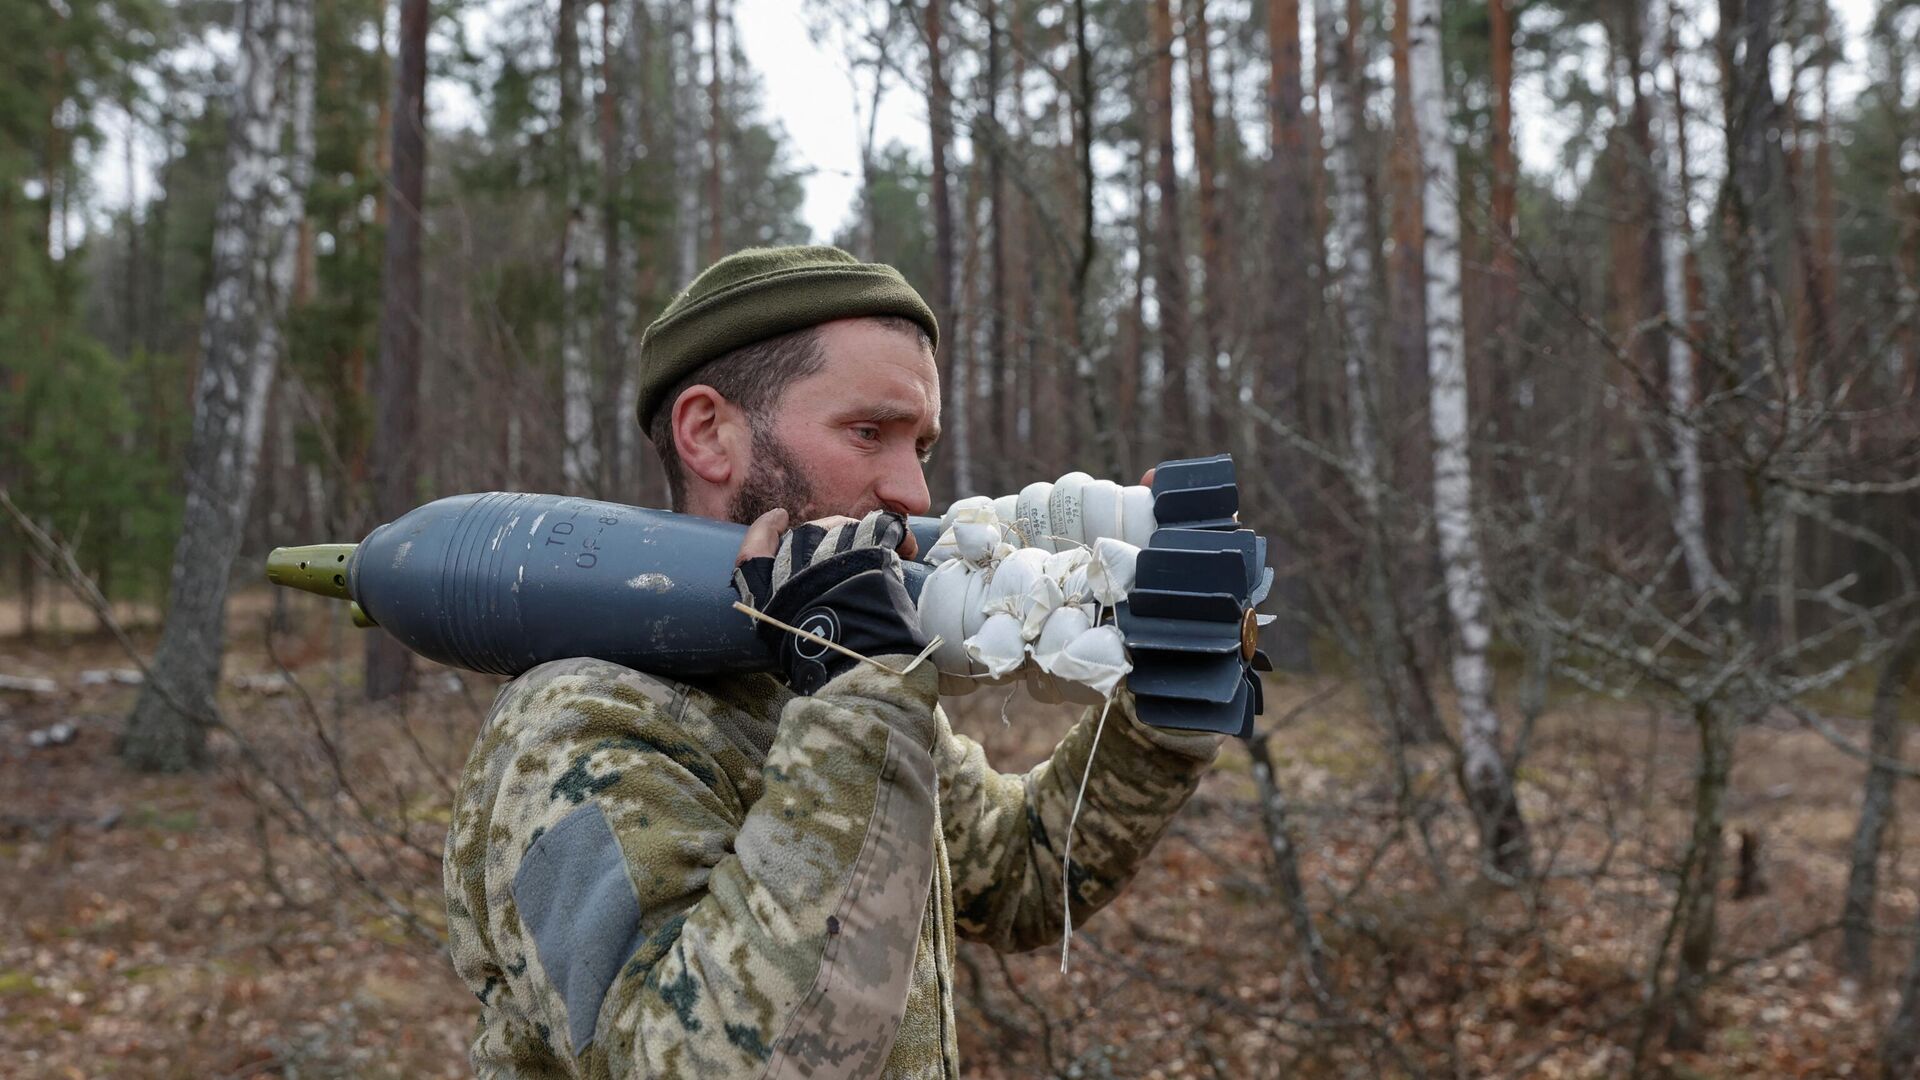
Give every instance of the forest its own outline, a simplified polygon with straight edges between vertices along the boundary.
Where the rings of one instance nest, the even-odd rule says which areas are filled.
[[[22,1076],[466,1076],[477,1005],[448,964],[441,859],[458,779],[501,679],[423,661],[335,604],[265,584],[270,548],[358,538],[423,502],[466,491],[547,492],[664,509],[668,482],[635,413],[640,335],[702,268],[738,249],[816,241],[898,268],[938,316],[944,435],[926,469],[935,508],[1079,471],[1125,483],[1164,460],[1232,453],[1243,521],[1271,541],[1264,711],[1251,738],[1232,741],[1121,898],[1072,936],[1071,957],[961,946],[953,979],[962,1064],[978,1077],[1913,1076],[1920,1067],[1920,868],[1904,846],[1919,807],[1920,529],[1920,2],[1873,0],[0,0],[0,927],[0,1057]],[[947,699],[947,715],[1005,773],[1041,762],[1074,718],[1013,687]],[[808,208],[833,168],[792,132],[809,112],[857,133],[849,201],[824,232]],[[769,90],[772,67],[810,49],[846,76],[799,101]],[[749,49],[776,16],[808,41]]]

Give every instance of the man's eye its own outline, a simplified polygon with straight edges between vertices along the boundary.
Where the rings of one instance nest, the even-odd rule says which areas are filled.
[[[860,425],[853,429],[858,438],[868,441],[878,441],[880,437],[880,431],[878,427],[869,425]]]

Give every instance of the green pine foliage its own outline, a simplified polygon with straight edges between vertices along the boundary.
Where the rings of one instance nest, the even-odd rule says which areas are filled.
[[[133,337],[125,304],[101,304],[95,291],[125,284],[96,280],[99,249],[129,250],[124,240],[88,238],[80,221],[88,205],[90,178],[76,163],[100,144],[98,117],[109,103],[122,110],[139,108],[143,91],[134,74],[156,54],[165,9],[147,0],[74,0],[61,4],[13,4],[0,13],[0,132],[0,441],[0,483],[25,513],[71,543],[84,567],[123,596],[153,598],[164,592],[165,568],[180,506],[173,488],[174,462],[154,448],[182,444],[184,414],[143,411],[142,391],[166,393],[187,374],[174,357],[150,352]],[[136,227],[124,215],[117,224],[123,232]]]

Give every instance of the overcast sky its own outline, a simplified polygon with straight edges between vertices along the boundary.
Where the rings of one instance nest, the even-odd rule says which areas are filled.
[[[811,37],[803,3],[792,0],[739,0],[737,23],[741,47],[764,83],[766,109],[788,131],[792,162],[808,170],[804,217],[817,240],[827,241],[848,218],[858,189],[860,136],[871,89],[856,95],[847,62]],[[896,88],[883,98],[876,133],[879,146],[895,139],[918,149],[927,146],[926,110],[914,93]],[[871,88],[870,73],[862,73],[863,86]]]

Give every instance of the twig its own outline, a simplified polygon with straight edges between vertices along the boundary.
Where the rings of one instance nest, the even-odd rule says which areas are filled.
[[[168,706],[196,723],[221,730],[234,740],[236,748],[249,767],[259,772],[305,827],[306,835],[315,840],[366,894],[423,941],[439,945],[441,936],[422,923],[417,915],[375,883],[329,831],[323,827],[303,801],[275,775],[249,741],[222,716],[216,706],[205,714],[180,702],[162,681],[155,680],[150,665],[112,612],[111,607],[90,577],[80,568],[70,548],[52,538],[13,503],[6,489],[0,486],[0,506],[32,544],[54,566],[57,576],[95,613],[141,672],[147,685],[154,689]]]

